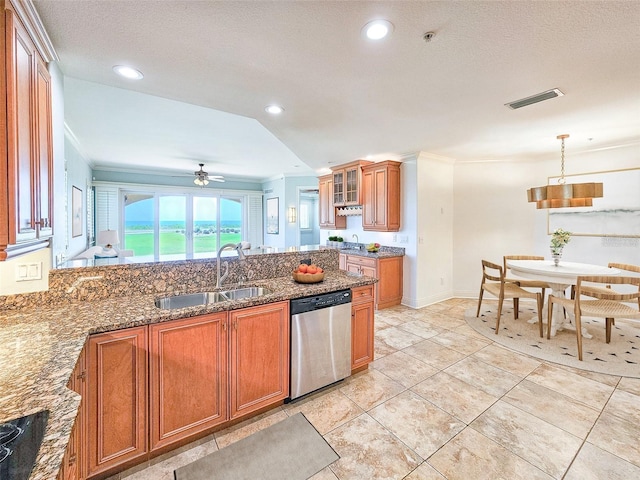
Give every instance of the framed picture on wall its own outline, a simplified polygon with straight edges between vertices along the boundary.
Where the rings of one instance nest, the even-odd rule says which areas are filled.
[[[603,182],[603,198],[594,198],[592,207],[550,209],[548,213],[548,234],[559,228],[569,231],[574,235],[596,236],[640,237],[640,182],[640,169],[625,169],[627,170],[607,171],[576,175],[566,175],[567,183]],[[550,177],[549,184],[555,184],[557,177]]]
[[[72,237],[77,237],[82,235],[83,229],[83,199],[82,190],[72,185],[72,200],[71,204],[72,220]]]
[[[279,234],[279,201],[278,197],[277,197],[267,199],[266,205],[267,221],[267,234]]]

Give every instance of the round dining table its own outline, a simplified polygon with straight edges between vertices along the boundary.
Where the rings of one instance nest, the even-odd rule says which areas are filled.
[[[566,289],[570,286],[576,284],[578,276],[613,275],[618,275],[622,272],[618,269],[599,265],[561,261],[557,266],[552,260],[507,260],[507,266],[510,270],[509,277],[515,279],[520,278],[530,280],[540,280],[548,283],[555,297],[564,297]],[[566,316],[562,306],[554,303],[553,320],[551,327],[551,335],[555,336],[557,331],[567,328],[575,331],[575,322],[574,313],[567,311]],[[593,338],[583,326],[582,335],[586,338]],[[543,312],[543,317],[546,317],[546,308]]]

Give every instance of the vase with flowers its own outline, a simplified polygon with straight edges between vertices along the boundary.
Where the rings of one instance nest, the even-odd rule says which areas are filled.
[[[562,251],[565,245],[570,242],[571,236],[571,232],[566,231],[561,228],[558,228],[553,232],[550,245],[552,257],[554,261],[554,265],[558,267],[560,259],[562,255]]]

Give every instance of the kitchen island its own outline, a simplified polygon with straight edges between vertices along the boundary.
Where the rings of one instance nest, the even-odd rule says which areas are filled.
[[[208,291],[215,282],[215,261],[208,260],[147,265],[124,265],[60,270],[51,273],[49,292],[4,297],[0,317],[0,343],[2,350],[0,363],[0,422],[47,409],[50,413],[44,439],[30,480],[55,478],[60,467],[78,412],[81,397],[67,388],[67,383],[88,338],[95,334],[152,325],[170,321],[288,301],[295,298],[375,284],[375,279],[338,270],[338,251],[329,249],[315,252],[294,252],[247,258],[244,266],[236,259],[230,259],[230,282],[225,288],[235,285],[239,279],[247,277],[245,285],[260,286],[272,292],[261,296],[172,310],[163,310],[156,307],[155,300],[160,296],[199,291]],[[316,284],[297,284],[289,274],[301,259],[301,255],[325,267],[326,274],[323,282]]]

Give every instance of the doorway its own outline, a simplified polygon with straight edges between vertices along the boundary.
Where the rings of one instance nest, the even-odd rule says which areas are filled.
[[[319,207],[319,191],[317,187],[298,187],[298,242],[299,246],[312,245],[318,245],[320,242],[319,217],[318,209]]]

